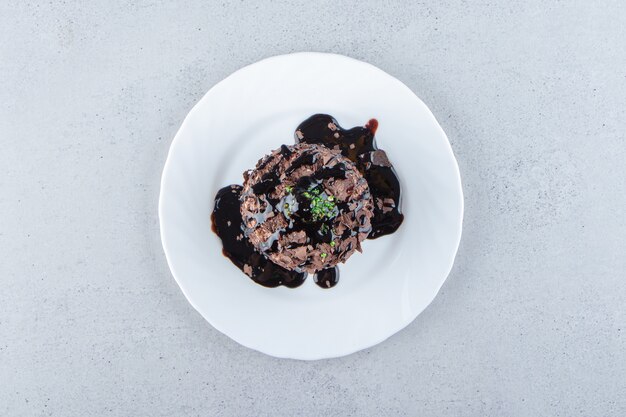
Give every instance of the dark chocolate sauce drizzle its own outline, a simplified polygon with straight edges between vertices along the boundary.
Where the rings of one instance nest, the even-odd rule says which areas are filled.
[[[213,231],[222,239],[223,249],[223,254],[255,282],[266,287],[276,287],[282,285],[291,288],[297,287],[305,281],[306,274],[288,270],[274,263],[255,250],[252,244],[243,236],[242,221],[239,199],[242,187],[238,185],[230,185],[219,190],[215,199],[215,206],[211,217]]]
[[[354,163],[367,181],[374,204],[374,216],[371,220],[372,230],[368,238],[373,239],[395,232],[403,222],[403,216],[400,210],[400,184],[394,169],[389,162],[384,151],[377,148],[374,135],[378,127],[377,119],[372,119],[363,127],[355,127],[351,129],[343,129],[332,116],[324,114],[316,114],[301,123],[296,130],[295,137],[298,143],[320,144],[332,149],[338,149],[346,157]]]
[[[314,282],[319,286],[323,288],[331,288],[335,286],[338,282],[339,278],[339,270],[337,266],[322,270],[317,272],[314,276]]]
[[[373,118],[363,127],[357,127],[343,130],[332,116],[323,114],[316,114],[301,123],[296,130],[296,142],[319,144],[338,150],[355,164],[367,181],[374,204],[374,216],[371,220],[372,230],[368,238],[373,239],[395,232],[404,220],[400,210],[400,187],[398,178],[385,153],[377,148],[374,136],[379,123]],[[211,217],[213,230],[222,241],[224,255],[255,282],[266,287],[276,287],[281,285],[291,288],[299,287],[306,280],[306,273],[290,271],[272,262],[256,250],[244,235],[240,205],[240,197],[242,189],[241,185],[230,185],[219,190],[215,198],[215,205]],[[322,288],[330,288],[336,285],[339,279],[338,267],[318,271],[314,276],[315,283]],[[320,232],[320,224],[314,224],[303,218],[298,226],[305,230],[312,239],[322,241],[329,241],[335,238],[327,232]],[[268,173],[253,189],[254,194],[264,194],[278,186],[279,178],[273,173]],[[337,166],[319,171],[307,179],[312,182],[320,182],[323,178],[345,176],[345,167]],[[294,170],[301,165],[313,164],[315,155],[305,154],[295,160],[290,169]],[[292,152],[284,144],[280,150],[285,156]]]

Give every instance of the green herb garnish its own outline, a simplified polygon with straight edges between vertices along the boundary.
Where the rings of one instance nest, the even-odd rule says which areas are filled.
[[[322,258],[323,259],[327,257],[327,253],[323,252],[320,254],[321,259]]]
[[[333,218],[336,214],[336,205],[334,196],[324,194],[320,186],[316,187],[312,187],[301,194],[310,201],[310,210],[314,221],[318,221]]]

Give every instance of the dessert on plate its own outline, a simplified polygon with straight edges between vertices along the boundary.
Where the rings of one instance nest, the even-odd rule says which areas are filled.
[[[346,261],[356,251],[361,251],[361,243],[366,239],[373,239],[395,232],[404,220],[400,208],[400,185],[392,165],[384,151],[376,147],[375,138],[378,122],[372,118],[365,126],[344,130],[330,115],[316,114],[301,123],[295,131],[296,144],[282,146],[260,159],[254,169],[243,172],[243,185],[230,185],[219,190],[216,196],[212,219],[213,230],[222,240],[224,254],[252,280],[267,287],[285,286],[293,288],[301,285],[309,274],[313,274],[315,282],[323,288],[330,288],[337,284],[339,276],[337,265]]]

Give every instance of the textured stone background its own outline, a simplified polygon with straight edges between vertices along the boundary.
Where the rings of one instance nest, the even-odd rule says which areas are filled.
[[[405,1],[169,2],[33,2],[0,1],[0,415],[7,416],[555,416],[625,416],[626,410],[626,9],[622,1],[500,2],[434,1],[430,4]],[[415,322],[383,344],[345,358],[311,363],[274,359],[242,347],[214,330],[191,308],[171,277],[160,245],[157,215],[159,178],[170,141],[189,109],[211,86],[240,67],[272,55],[305,50],[336,52],[371,62],[403,81],[431,107],[452,142],[462,173],[466,202],[464,235],[454,269],[436,300]]]

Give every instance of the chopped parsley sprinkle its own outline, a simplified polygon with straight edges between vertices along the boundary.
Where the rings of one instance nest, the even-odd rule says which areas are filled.
[[[313,187],[301,194],[310,201],[310,211],[313,216],[313,221],[318,221],[331,218],[336,215],[336,205],[334,197],[335,196],[323,194],[321,187]]]
[[[335,241],[331,241],[330,244],[331,247],[335,247],[336,246],[336,242]]]
[[[327,257],[327,253],[323,252],[320,254],[321,259],[322,258],[323,259]]]

